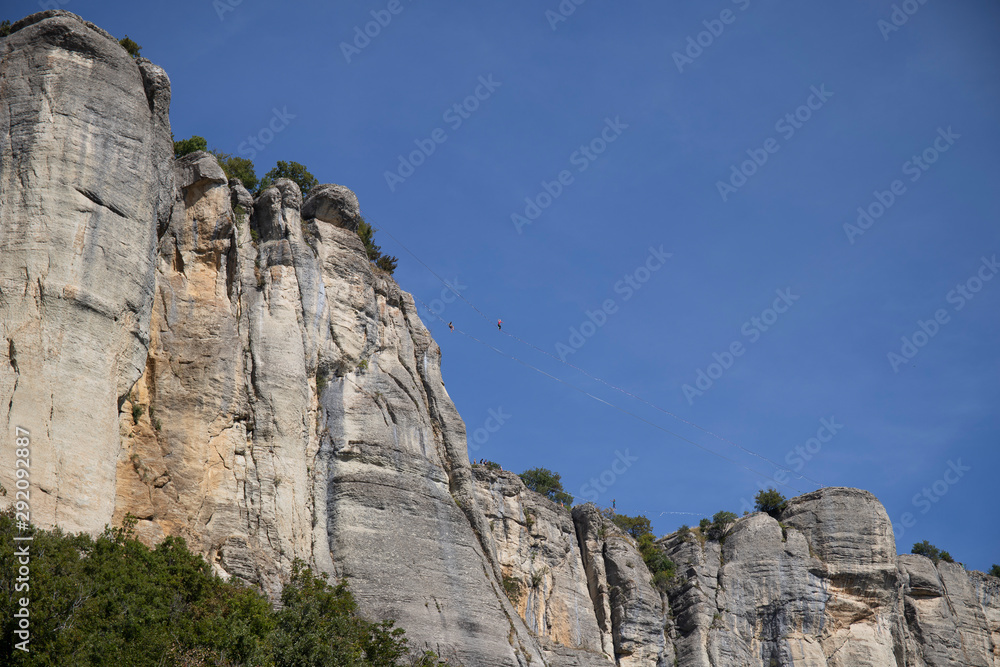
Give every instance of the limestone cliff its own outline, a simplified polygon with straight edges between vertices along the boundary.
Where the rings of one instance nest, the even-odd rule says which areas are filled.
[[[6,439],[19,425],[32,433],[32,506],[39,516],[73,530],[95,530],[112,520],[116,463],[121,445],[118,433],[119,407],[144,367],[149,339],[148,323],[152,304],[157,225],[166,221],[172,184],[172,147],[167,117],[171,89],[162,70],[145,60],[133,60],[108,33],[65,12],[46,12],[20,20],[0,45],[0,257],[0,430]],[[13,473],[13,449],[0,448],[0,464],[5,478]]]
[[[413,298],[369,262],[355,230],[361,207],[349,188],[324,184],[303,195],[292,181],[280,180],[254,198],[238,182],[230,183],[212,155],[199,152],[174,160],[167,117],[170,89],[166,74],[146,60],[132,60],[109,34],[65,11],[48,11],[21,20],[0,43],[0,430],[6,446],[17,425],[32,432],[32,513],[36,523],[92,532],[134,513],[141,538],[153,544],[167,535],[183,535],[222,576],[246,579],[275,594],[296,558],[349,582],[366,615],[397,620],[414,643],[464,665],[917,666],[1000,664],[1000,580],[895,552],[891,524],[874,496],[854,489],[825,489],[794,499],[777,519],[759,513],[738,520],[720,542],[676,533],[658,542],[680,572],[665,592],[655,587],[634,542],[591,504],[568,510],[526,489],[517,475],[468,464],[465,429],[440,376],[440,351],[417,316]],[[12,447],[0,447],[0,484],[12,488]]]

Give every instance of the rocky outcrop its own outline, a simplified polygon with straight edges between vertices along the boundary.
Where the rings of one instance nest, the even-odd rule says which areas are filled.
[[[587,574],[587,579],[605,646],[609,643],[618,664],[627,667],[666,664],[673,655],[673,650],[664,633],[665,623],[666,597],[652,586],[651,575],[633,541],[593,505],[588,503],[572,510]]]
[[[292,181],[280,179],[257,197],[250,216],[242,214],[245,189],[228,186],[212,155],[196,152],[177,161],[175,211],[159,245],[150,352],[143,375],[122,418],[127,435],[119,464],[117,513],[138,515],[140,533],[153,541],[163,534],[183,534],[206,554],[221,575],[244,578],[276,594],[294,559],[301,559],[337,577],[349,577],[362,609],[373,616],[398,620],[416,645],[426,645],[465,664],[510,665],[542,658],[529,633],[500,594],[494,565],[473,527],[487,525],[476,509],[462,423],[444,388],[439,372],[440,352],[415,314],[412,298],[368,262],[361,240],[338,217],[357,216],[356,207],[322,209],[327,219],[301,219],[301,193]]]
[[[736,521],[718,541],[704,540],[703,534],[671,535],[662,542],[667,553],[679,566],[680,579],[669,595],[675,619],[679,663],[701,666],[725,664],[858,666],[895,664],[894,639],[902,630],[897,612],[898,589],[891,525],[881,505],[867,492],[833,488],[792,499],[779,521],[761,512]]]
[[[708,540],[698,531],[667,536],[659,544],[678,566],[678,578],[669,592],[678,665],[731,665],[770,667],[774,665],[822,665],[828,667],[946,665],[997,665],[1000,654],[996,638],[996,591],[1000,584],[995,578],[965,571],[961,566],[942,562],[937,566],[922,556],[896,556],[891,524],[881,504],[867,491],[829,487],[792,499],[777,519],[759,512],[736,521],[719,541]]]
[[[915,555],[900,555],[899,570],[904,579],[904,612],[909,631],[907,654],[911,659],[911,664],[930,667],[945,665],[967,665],[971,667],[987,667],[997,664],[998,631],[1000,631],[1000,580],[977,573],[968,573],[958,564],[941,562],[936,565],[928,558]]]
[[[302,213],[304,218],[313,218],[352,231],[356,231],[360,215],[360,208],[356,195],[346,187],[334,184],[323,184],[315,187],[308,193],[303,206]]]
[[[117,459],[121,445],[118,430],[119,409],[145,365],[154,285],[154,261],[158,225],[166,223],[170,209],[172,148],[168,115],[170,85],[164,72],[146,60],[133,60],[109,34],[67,12],[49,10],[14,23],[12,34],[0,41],[0,290],[0,431],[6,439],[18,426],[31,432],[31,514],[39,524],[58,524],[69,530],[98,530],[112,520]],[[13,489],[14,449],[0,447],[0,484]]]
[[[167,116],[169,81],[154,64],[130,58],[110,35],[67,12],[55,11],[24,18],[0,44],[0,427],[5,436],[19,426],[31,431],[32,518],[39,524],[94,532],[133,513],[140,538],[153,545],[167,535],[185,536],[222,577],[238,577],[276,595],[296,558],[333,577],[347,577],[364,614],[397,620],[415,646],[432,648],[454,664],[579,666],[920,667],[1000,664],[1000,581],[955,565],[895,554],[891,522],[873,495],[855,489],[829,488],[794,498],[777,518],[757,513],[735,521],[715,540],[697,530],[671,534],[657,543],[678,569],[664,592],[655,586],[634,540],[616,527],[611,514],[588,504],[569,510],[526,488],[517,475],[468,463],[465,428],[440,377],[440,351],[417,316],[413,298],[370,262],[356,232],[362,211],[354,193],[342,185],[319,185],[304,197],[294,182],[282,178],[254,198],[238,181],[230,184],[212,154],[198,152],[173,160]],[[12,489],[13,447],[0,447],[0,484]]]
[[[563,654],[557,660],[576,660],[567,664],[610,664],[613,651],[609,633],[601,633],[595,616],[573,518],[569,510],[538,494],[528,491],[517,474],[476,465],[474,469],[478,504],[488,520],[500,564],[505,591],[530,631],[544,641],[548,652],[557,651]]]

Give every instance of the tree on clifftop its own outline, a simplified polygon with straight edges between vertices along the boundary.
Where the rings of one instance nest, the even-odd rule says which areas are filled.
[[[319,184],[317,178],[309,172],[305,166],[294,161],[290,162],[278,161],[275,168],[266,173],[264,177],[261,179],[260,186],[261,191],[267,188],[280,178],[288,178],[298,185],[304,198],[312,188]]]
[[[239,179],[245,188],[252,193],[257,190],[259,181],[255,173],[255,168],[253,162],[249,159],[231,155],[213,148],[210,152],[215,155],[221,168],[222,168],[229,180]]]
[[[953,563],[954,561],[951,555],[947,552],[939,549],[927,540],[914,544],[911,551],[912,554],[921,555],[928,557],[936,564],[942,560],[949,563]]]
[[[640,515],[632,517],[622,514],[615,513],[612,517],[612,522],[620,528],[634,539],[639,540],[644,534],[652,534],[652,528],[650,520],[645,515]]]
[[[191,153],[198,151],[207,151],[207,140],[199,135],[195,135],[187,139],[179,141],[174,141],[174,154],[175,158],[179,158]]]
[[[127,35],[120,39],[119,43],[129,54],[133,58],[139,58],[141,54],[141,49],[142,47],[132,40]]]
[[[365,247],[368,259],[379,268],[391,275],[393,274],[397,266],[398,261],[397,257],[381,253],[381,247],[373,242],[375,230],[363,217],[359,218],[357,233]]]
[[[565,491],[561,483],[561,475],[545,468],[538,467],[524,471],[519,476],[528,488],[547,497],[555,502],[562,504],[571,504],[574,498]]]
[[[764,512],[775,518],[786,508],[787,504],[785,497],[773,487],[766,490],[761,490],[755,497],[755,507],[756,511]]]

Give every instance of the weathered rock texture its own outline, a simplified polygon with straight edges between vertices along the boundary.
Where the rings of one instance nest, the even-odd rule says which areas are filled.
[[[959,565],[941,562],[937,567],[923,556],[896,556],[891,522],[875,496],[857,489],[827,488],[792,499],[778,520],[760,512],[738,520],[720,542],[706,540],[697,532],[669,535],[659,543],[678,566],[679,578],[669,592],[674,640],[679,666],[740,665],[767,667],[774,665],[849,667],[1000,664],[1000,644],[996,642],[999,580],[977,573],[968,573]]]
[[[281,179],[258,197],[249,216],[232,206],[246,191],[229,187],[213,156],[195,152],[175,162],[176,199],[172,216],[159,245],[149,358],[121,419],[125,437],[118,468],[118,517],[130,512],[140,517],[139,533],[154,541],[164,534],[182,534],[205,553],[222,576],[238,576],[275,593],[297,557],[337,576],[348,576],[363,609],[374,616],[394,618],[411,632],[409,637],[465,664],[510,665],[542,659],[530,636],[499,590],[495,561],[486,554],[474,528],[489,529],[476,507],[463,425],[440,379],[440,352],[419,320],[411,297],[369,263],[359,237],[348,228],[358,214],[356,200],[347,188],[340,216],[329,201],[319,209],[327,219],[301,219],[301,193],[293,182]]]
[[[72,530],[96,530],[112,519],[116,463],[121,444],[118,432],[119,406],[145,366],[154,283],[154,257],[158,224],[167,220],[170,205],[172,148],[168,116],[170,88],[164,71],[144,60],[133,60],[111,35],[65,11],[48,11],[16,22],[13,33],[0,42],[0,304],[0,430],[5,441],[19,426],[31,432],[31,508],[39,523],[58,524]],[[14,449],[5,443],[0,449],[0,484],[13,489]]]
[[[566,658],[582,665],[608,665],[611,652],[610,633],[602,632],[597,622],[574,522],[569,510],[527,489],[516,474],[475,466],[478,504],[488,519],[507,593],[531,632],[544,641],[545,651],[550,652],[559,646]]]
[[[275,595],[296,557],[333,576],[347,576],[365,614],[397,620],[412,640],[462,665],[840,667],[997,666],[1000,641],[1000,580],[947,564],[896,554],[887,514],[872,494],[852,489],[825,489],[793,499],[779,520],[759,513],[735,521],[722,541],[705,540],[698,532],[669,535],[657,544],[678,566],[678,576],[664,593],[656,588],[635,543],[592,504],[568,510],[526,489],[517,476],[468,464],[465,427],[443,385],[439,349],[417,316],[412,297],[368,261],[356,230],[361,209],[353,192],[340,185],[321,185],[304,197],[293,182],[281,179],[255,198],[238,183],[230,184],[213,156],[201,152],[173,160],[167,116],[169,82],[149,61],[131,59],[109,34],[59,10],[22,19],[0,43],[0,429],[0,484],[14,488],[12,439],[16,425],[31,431],[32,518],[39,524],[93,532],[134,513],[141,538],[153,544],[167,535],[184,535],[222,577],[239,577]]]

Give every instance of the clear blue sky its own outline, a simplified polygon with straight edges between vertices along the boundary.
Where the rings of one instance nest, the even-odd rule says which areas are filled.
[[[212,147],[238,154],[250,135],[270,140],[253,158],[261,175],[279,159],[303,162],[319,179],[352,187],[367,218],[392,234],[506,330],[683,418],[814,479],[788,478],[790,486],[806,492],[821,484],[863,487],[878,495],[896,524],[900,552],[926,538],[976,570],[1000,561],[997,508],[1000,279],[987,261],[998,255],[1000,6],[990,0],[911,2],[905,23],[889,1],[824,4],[748,0],[687,3],[585,1],[565,21],[551,18],[559,2],[456,3],[405,0],[352,3],[90,2],[71,0],[61,5],[119,36],[129,34],[170,76],[173,84],[172,123],[176,139],[202,134]],[[617,392],[503,334],[462,302],[436,304],[444,286],[384,232],[376,239],[400,259],[397,281],[464,331],[647,420],[737,460],[726,461],[487,349],[423,313],[443,351],[445,381],[473,436],[501,408],[506,422],[469,456],[495,460],[508,469],[552,467],[575,496],[649,516],[660,534],[725,508],[736,512],[766,480],[741,466],[772,475],[777,467]],[[385,175],[432,135],[445,140],[402,183]],[[556,347],[609,299],[612,312],[571,355]],[[559,193],[529,225],[512,222],[545,188]],[[374,17],[388,24],[347,58],[343,48]],[[706,392],[684,394],[702,370],[715,376]],[[11,2],[5,14],[16,19],[37,9],[38,3]],[[669,256],[655,272],[639,269],[660,246]],[[268,137],[274,109],[286,114],[287,126]],[[614,482],[603,492],[583,485],[603,474]],[[860,206],[880,215],[854,230]],[[763,165],[745,165],[746,181],[732,171],[754,155]],[[479,92],[462,115],[448,109]],[[839,426],[816,440],[823,418]],[[615,465],[616,451],[636,460]],[[711,367],[717,353],[730,368]]]

